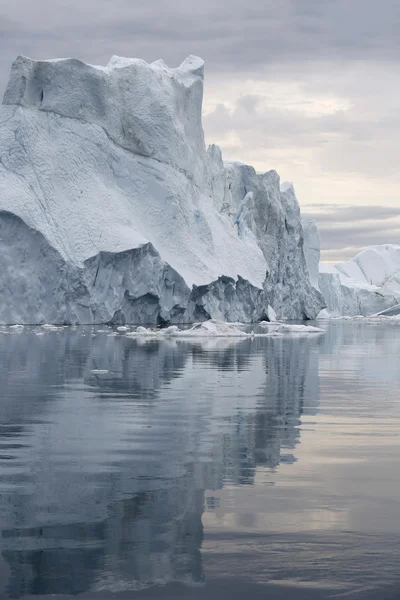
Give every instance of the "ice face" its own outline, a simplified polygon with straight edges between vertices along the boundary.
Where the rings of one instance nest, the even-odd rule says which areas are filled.
[[[138,59],[126,59],[114,56],[105,68],[95,67],[74,59],[37,61],[20,55],[13,64],[10,78],[4,97],[3,104],[27,107],[90,123],[102,128],[114,143],[138,155],[149,157],[177,167],[193,177],[202,173],[197,173],[198,157],[204,155],[204,138],[201,121],[204,62],[195,56],[187,58],[178,69],[169,69],[162,61],[150,64]]]
[[[379,246],[372,246],[364,250],[352,259],[334,266],[320,264],[319,286],[326,300],[328,313],[333,316],[345,315],[350,316],[362,315],[367,316],[386,311],[400,302],[400,246],[387,244]]]
[[[316,222],[310,219],[302,218],[302,222],[304,234],[304,253],[311,284],[317,289],[319,289],[319,285],[318,281],[319,275],[320,249],[320,238]]]
[[[299,208],[292,184],[281,189],[278,174],[273,170],[259,176],[251,166],[223,163],[219,147],[205,148],[201,117],[203,90],[203,60],[192,56],[172,70],[161,61],[149,64],[141,60],[113,57],[106,67],[95,67],[74,59],[35,61],[21,56],[14,62],[0,113],[0,211],[4,250],[0,260],[1,281],[5,291],[0,309],[0,322],[143,323],[196,321],[213,317],[228,321],[251,321],[268,317],[268,305],[282,318],[314,318],[324,304],[321,294],[311,284],[303,248],[304,238]]]

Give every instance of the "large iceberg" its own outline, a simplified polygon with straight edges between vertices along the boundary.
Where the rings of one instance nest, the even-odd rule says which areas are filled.
[[[205,147],[201,118],[203,91],[203,60],[192,56],[173,70],[160,61],[148,64],[141,60],[113,57],[106,67],[93,66],[74,59],[35,61],[22,56],[15,59],[0,111],[0,323],[180,323],[213,319],[248,322],[267,318],[271,306],[278,318],[312,319],[324,305],[323,297],[310,280],[303,247],[303,231],[298,203],[292,185],[281,186],[275,170],[260,175],[250,166],[237,163],[224,164],[218,146]]]
[[[325,314],[332,316],[354,316],[359,315],[368,316],[383,312],[388,315],[398,314],[400,299],[400,246],[389,244],[368,247],[350,260],[334,265],[320,264],[319,281],[319,288],[324,296],[327,307]]]

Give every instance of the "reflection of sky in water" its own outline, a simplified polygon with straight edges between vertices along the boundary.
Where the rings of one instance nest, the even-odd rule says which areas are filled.
[[[301,589],[339,589],[364,595],[396,580],[400,547],[399,456],[400,325],[334,322],[324,337],[203,341],[138,341],[85,329],[67,330],[37,336],[34,330],[0,334],[0,521],[1,537],[0,584],[13,597],[108,590],[135,590],[173,581],[212,584],[218,577],[264,584],[276,582]]]

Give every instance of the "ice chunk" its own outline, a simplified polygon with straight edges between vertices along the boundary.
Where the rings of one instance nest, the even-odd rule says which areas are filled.
[[[180,329],[176,326],[172,326],[160,330],[156,330],[139,326],[136,330],[126,335],[133,338],[142,336],[149,337],[165,338],[172,337],[186,338],[207,337],[219,337],[224,338],[231,337],[236,338],[259,337],[264,337],[287,334],[307,334],[324,333],[324,330],[319,328],[305,325],[298,325],[286,323],[274,323],[263,321],[259,323],[260,327],[269,330],[264,333],[258,333],[245,331],[244,324],[238,323],[229,323],[216,320],[210,320],[200,323],[195,323],[192,327],[185,329]]]
[[[263,328],[267,329],[269,333],[288,333],[292,334],[303,333],[309,334],[316,333],[322,333],[325,331],[317,327],[299,324],[279,323],[273,323],[262,321],[259,325]]]

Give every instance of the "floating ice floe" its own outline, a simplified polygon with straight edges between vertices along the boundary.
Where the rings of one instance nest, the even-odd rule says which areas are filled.
[[[400,314],[390,314],[390,311],[386,311],[383,313],[379,313],[365,316],[361,315],[350,316],[346,315],[337,316],[333,316],[321,314],[317,317],[317,320],[342,321],[356,321],[369,322],[373,321],[378,322],[389,320],[388,321],[400,321]]]
[[[295,325],[277,322],[273,323],[263,321],[259,325],[267,331],[261,333],[249,332],[244,330],[244,325],[239,323],[231,323],[215,320],[209,320],[201,323],[196,323],[191,327],[187,329],[181,329],[177,326],[171,326],[160,330],[156,330],[140,326],[136,330],[126,334],[126,337],[143,337],[162,338],[175,337],[184,338],[225,337],[240,338],[281,336],[289,334],[316,334],[325,333],[322,329],[315,327],[303,325]]]
[[[334,316],[329,314],[326,310],[322,310],[318,315],[316,320],[320,321],[321,320],[330,320],[328,321],[337,320],[343,321],[346,320],[364,320],[370,317],[368,317],[361,315],[356,315],[352,316],[346,315],[338,315]]]
[[[268,333],[279,333],[283,334],[288,333],[292,334],[303,333],[309,334],[316,333],[325,333],[322,329],[317,327],[299,324],[294,324],[274,322],[261,321],[258,326],[268,330]]]

